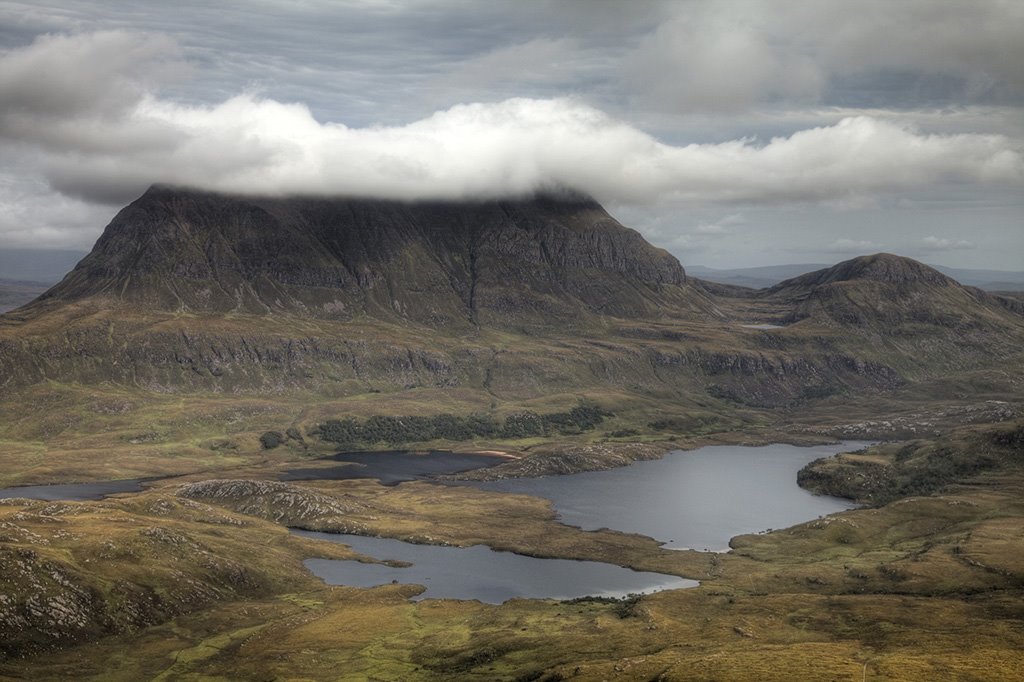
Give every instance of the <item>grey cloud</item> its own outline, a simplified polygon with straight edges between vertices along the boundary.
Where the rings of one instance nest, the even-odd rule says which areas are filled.
[[[640,2],[536,0],[527,3],[430,0],[415,3],[308,0],[270,0],[209,2],[142,0],[127,5],[110,0],[6,1],[0,13],[0,60],[27,49],[40,34],[86,36],[97,31],[120,34],[135,56],[121,62],[115,53],[66,65],[70,97],[50,106],[22,88],[12,100],[0,92],[0,176],[30,178],[16,193],[27,212],[5,203],[0,243],[35,230],[55,245],[99,228],[111,209],[74,198],[120,205],[155,180],[253,190],[300,191],[311,188],[412,197],[523,189],[560,181],[580,186],[607,202],[614,213],[664,246],[689,231],[688,251],[702,241],[702,258],[720,265],[792,261],[794,244],[827,244],[838,236],[916,250],[930,234],[954,242],[963,221],[977,226],[976,249],[948,250],[949,256],[982,264],[1020,253],[1022,101],[1022,4],[1017,2]],[[740,230],[721,221],[738,210],[751,221]],[[672,36],[692,36],[691,44],[673,43]],[[92,82],[96,88],[75,94],[77,85]],[[180,77],[183,58],[193,78]]]
[[[42,248],[89,248],[99,230],[112,216],[115,210],[51,191],[45,180],[32,172],[31,168],[14,163],[9,170],[0,170],[0,244],[13,247]],[[24,161],[15,150],[0,148],[6,160]]]
[[[177,49],[172,40],[162,36],[151,36],[119,31],[107,31],[81,35],[43,35],[26,48],[12,51],[0,58],[0,115],[5,119],[16,117],[65,117],[76,112],[98,115],[116,115],[136,102],[156,80],[164,80],[171,74],[180,73],[184,66],[175,58]]]
[[[843,0],[824,0],[816,2],[698,2],[677,4],[675,16],[645,38],[623,64],[625,86],[643,101],[674,111],[740,111],[753,107],[822,104],[849,106],[897,106],[903,108],[969,102],[1018,104],[1024,100],[1024,40],[1024,4],[997,0],[958,3],[924,0],[847,2]]]
[[[307,106],[243,94],[212,105],[188,105],[150,94],[151,84],[166,75],[171,46],[164,39],[109,32],[71,36],[48,36],[0,58],[0,94],[6,105],[0,113],[0,134],[44,151],[43,167],[53,186],[68,194],[100,202],[123,201],[156,181],[240,192],[338,194],[412,199],[521,194],[552,186],[570,186],[609,200],[640,202],[653,200],[769,202],[828,201],[855,206],[863,197],[898,192],[936,182],[1020,184],[1024,174],[1020,143],[998,135],[927,135],[893,122],[859,116],[759,143],[742,139],[713,144],[672,146],[574,99],[516,99],[451,107],[405,125],[355,128],[316,120]],[[51,92],[41,102],[26,84],[33,71]],[[78,83],[111,83],[94,96],[84,94]],[[35,109],[46,116],[25,116]]]

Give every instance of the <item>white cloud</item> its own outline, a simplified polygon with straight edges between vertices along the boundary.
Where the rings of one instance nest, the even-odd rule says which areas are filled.
[[[746,138],[714,144],[669,145],[578,100],[514,98],[498,102],[458,105],[406,125],[355,128],[316,120],[306,105],[240,94],[215,105],[186,105],[153,94],[152,81],[166,77],[173,44],[117,32],[76,36],[46,36],[29,47],[0,56],[0,131],[8,140],[43,153],[43,171],[54,187],[68,195],[109,203],[125,202],[156,181],[224,191],[281,194],[353,195],[405,199],[487,197],[520,194],[557,186],[571,186],[606,201],[645,202],[661,199],[695,202],[813,202],[856,203],[859,197],[902,192],[942,182],[1020,184],[1024,179],[1024,160],[1020,142],[1000,135],[959,134],[929,135],[893,121],[861,116],[775,138],[763,145]],[[79,79],[100,89],[79,86]]]
[[[695,232],[702,235],[714,235],[729,234],[730,230],[725,226],[720,223],[701,223],[695,228]]]
[[[822,252],[840,254],[864,254],[877,252],[883,249],[883,244],[868,240],[855,240],[841,237],[823,249]]]
[[[977,246],[972,242],[965,240],[959,240],[944,238],[940,238],[933,235],[926,237],[922,240],[923,244],[920,248],[926,251],[937,251],[968,250],[973,249]]]

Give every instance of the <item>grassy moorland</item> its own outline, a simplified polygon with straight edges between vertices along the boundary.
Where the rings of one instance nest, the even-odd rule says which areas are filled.
[[[246,484],[251,487],[226,493],[219,483],[193,484],[165,481],[147,492],[93,503],[8,502],[0,508],[5,544],[5,581],[19,584],[15,603],[3,602],[7,660],[0,669],[7,678],[183,679],[794,679],[1014,679],[1024,661],[1024,562],[1024,463],[1020,456],[1021,422],[961,429],[945,439],[919,440],[904,463],[928,467],[937,451],[994,461],[985,470],[958,474],[924,496],[911,496],[761,535],[735,537],[729,554],[668,551],[646,538],[607,531],[585,532],[559,524],[543,500],[418,483],[389,488],[367,481]],[[283,524],[320,529],[351,530],[421,541],[487,545],[539,555],[601,560],[700,579],[702,586],[620,602],[517,600],[499,606],[441,600],[410,602],[415,586],[391,585],[367,590],[325,586],[302,569],[301,558],[315,556],[347,557],[343,547],[289,536]],[[839,460],[842,467],[895,466],[900,450],[887,447]]]

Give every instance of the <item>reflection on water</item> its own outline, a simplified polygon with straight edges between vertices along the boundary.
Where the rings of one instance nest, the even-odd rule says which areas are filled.
[[[812,460],[868,445],[860,441],[807,447],[778,444],[759,447],[711,446],[691,451],[674,451],[661,460],[636,462],[623,468],[561,476],[469,483],[483,489],[534,495],[552,500],[562,522],[591,530],[603,527],[646,535],[666,543],[666,548],[725,550],[732,536],[788,526],[856,506],[846,499],[811,494],[797,485],[797,471]]]
[[[339,461],[339,466],[320,468],[299,468],[286,471],[280,478],[286,481],[298,480],[376,478],[384,485],[395,485],[401,482],[423,479],[442,474],[451,474],[495,465],[505,461],[500,457],[468,453],[457,453],[445,451],[432,451],[428,453],[418,453],[402,451],[379,451],[340,453],[325,459]]]
[[[600,562],[532,558],[507,552],[497,552],[481,545],[465,548],[430,545],[417,545],[396,540],[295,530],[298,535],[346,544],[362,554],[383,560],[396,560],[412,563],[410,567],[396,568],[387,565],[323,559],[309,559],[304,563],[315,574],[329,583],[360,587],[369,587],[395,582],[423,585],[428,589],[416,598],[474,599],[495,604],[514,598],[538,598],[567,599],[585,596],[621,597],[628,594],[697,586],[698,582],[659,573],[639,572]]]
[[[119,480],[85,483],[24,486],[0,489],[0,498],[22,498],[57,501],[72,501],[97,500],[112,494],[142,491],[142,482],[147,479],[124,479]]]

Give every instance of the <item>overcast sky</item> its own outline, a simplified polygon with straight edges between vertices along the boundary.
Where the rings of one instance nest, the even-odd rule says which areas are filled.
[[[1024,259],[1024,3],[1017,0],[857,0],[801,2],[605,2],[601,0],[337,0],[0,2],[0,247],[89,248],[114,213],[156,181],[231,191],[375,196],[401,199],[493,197],[567,185],[592,194],[622,221],[689,264],[724,268],[787,263],[830,263],[863,253],[889,251],[948,266],[1020,270]]]

